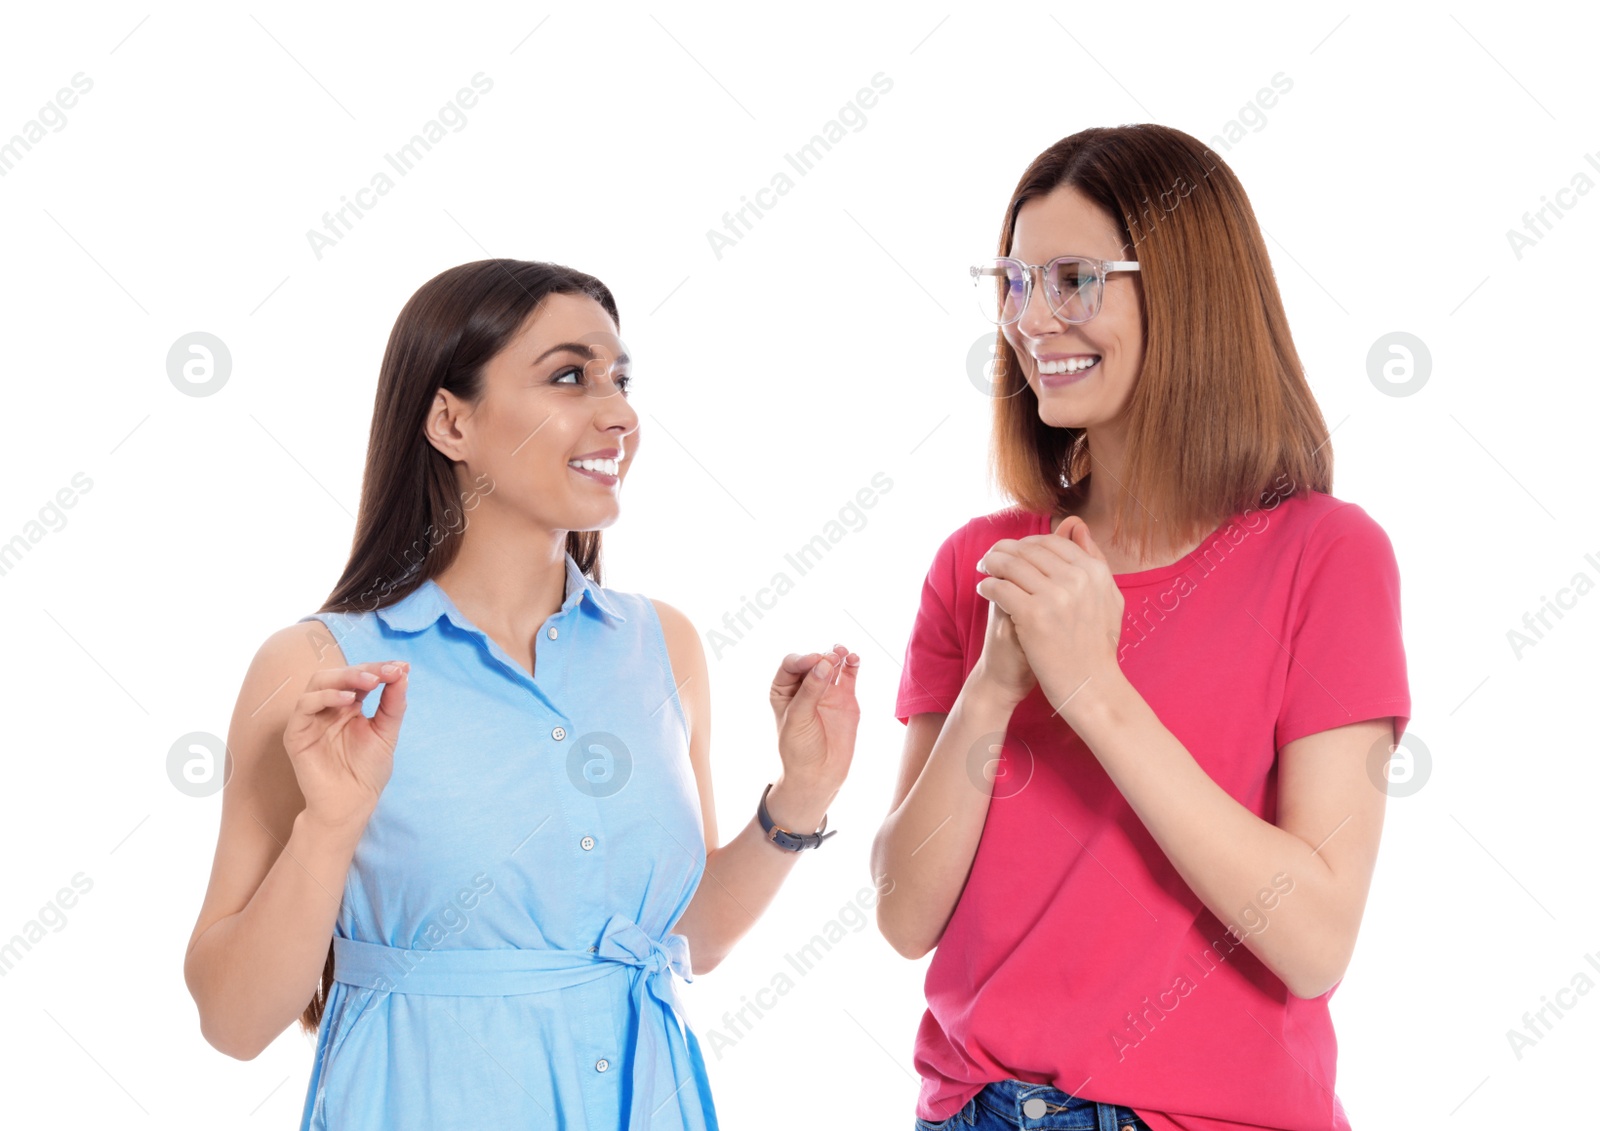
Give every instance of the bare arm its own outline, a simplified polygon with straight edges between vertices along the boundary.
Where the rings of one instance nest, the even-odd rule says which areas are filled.
[[[1074,702],[1082,711],[1073,724],[1190,889],[1299,998],[1319,997],[1341,980],[1351,958],[1376,862],[1386,797],[1368,778],[1368,754],[1381,742],[1393,743],[1393,722],[1388,718],[1353,723],[1291,741],[1279,753],[1278,824],[1266,821],[1244,807],[1213,781],[1131,685],[1122,679],[1094,694],[1089,687]]]
[[[917,959],[936,947],[963,891],[982,833],[992,796],[994,765],[1015,704],[1006,694],[983,681],[974,670],[948,715],[931,712],[910,717],[899,776],[891,809],[872,844],[871,867],[882,894],[876,907],[879,930],[896,951],[908,958]]]
[[[310,816],[284,744],[284,728],[300,695],[314,691],[333,703],[340,686],[365,690],[377,682],[353,682],[362,668],[348,668],[325,625],[312,621],[277,632],[263,644],[247,672],[230,725],[228,744],[234,767],[224,789],[220,830],[209,884],[186,954],[183,975],[199,1011],[202,1035],[218,1050],[239,1059],[252,1059],[301,1014],[312,999],[323,970],[347,874],[366,819],[321,820]]]
[[[964,889],[992,800],[994,770],[1011,714],[1036,685],[1011,620],[996,606],[990,606],[981,655],[967,676],[949,714],[927,713],[910,716],[900,772],[889,814],[874,840],[870,865],[878,888],[877,919],[880,933],[904,957],[918,959],[937,945]]]
[[[1047,701],[1088,746],[1189,888],[1298,998],[1320,997],[1342,978],[1354,946],[1376,860],[1386,795],[1367,778],[1368,754],[1394,738],[1390,717],[1355,722],[1293,740],[1280,749],[1277,824],[1258,816],[1218,785],[1165,725],[1120,669],[1116,649],[1124,602],[1103,554],[1081,520],[1069,515],[1055,534],[999,541],[980,561],[979,594],[1007,609]]]
[[[690,757],[695,770],[707,849],[704,875],[689,905],[672,929],[689,939],[693,973],[704,973],[716,967],[768,907],[802,853],[786,851],[766,840],[755,814],[756,797],[751,799],[749,818],[735,838],[718,847],[709,755],[710,697],[704,651],[691,622],[678,609],[655,601],[690,729]],[[848,768],[848,748],[843,767],[825,766],[780,773],[768,796],[768,811],[775,824],[794,832],[811,832],[820,824]],[[797,685],[825,683],[808,672],[825,655],[832,664],[826,680],[830,697],[853,712],[856,663],[840,662],[849,654],[842,647],[833,653],[800,655],[790,667]],[[854,717],[847,721],[849,748],[854,748]],[[820,695],[820,688],[801,688],[801,694]]]

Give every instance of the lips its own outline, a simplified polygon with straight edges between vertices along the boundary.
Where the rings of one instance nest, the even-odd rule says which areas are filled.
[[[1088,376],[1097,373],[1102,360],[1097,358],[1089,367],[1070,371],[1046,372],[1044,365],[1037,365],[1036,370],[1040,384],[1046,388],[1059,388],[1071,385],[1079,382]],[[1096,355],[1067,355],[1075,358],[1092,357]],[[1039,361],[1066,360],[1062,359],[1038,359]]]
[[[595,470],[591,470],[573,466],[569,464],[569,469],[577,474],[594,480],[609,486],[614,486],[620,482],[620,477]]]

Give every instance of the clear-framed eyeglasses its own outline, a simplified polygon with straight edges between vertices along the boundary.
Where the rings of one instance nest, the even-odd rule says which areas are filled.
[[[980,313],[992,324],[1003,326],[1011,324],[1020,318],[1030,298],[1034,273],[1039,272],[1044,281],[1046,301],[1054,314],[1068,323],[1080,324],[1090,320],[1100,311],[1106,277],[1112,273],[1139,270],[1138,261],[1104,260],[1081,256],[1059,256],[1042,265],[1030,265],[1012,257],[996,257],[969,268]]]

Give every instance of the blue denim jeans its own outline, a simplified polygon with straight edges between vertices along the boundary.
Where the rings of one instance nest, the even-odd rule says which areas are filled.
[[[1130,1108],[1075,1097],[1047,1085],[1029,1084],[1015,1079],[989,1083],[960,1110],[943,1121],[933,1122],[916,1117],[914,1131],[1018,1131],[1149,1131],[1148,1125],[1136,1117]]]

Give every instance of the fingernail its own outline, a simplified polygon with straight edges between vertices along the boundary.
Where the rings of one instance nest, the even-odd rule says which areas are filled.
[[[389,675],[394,674],[400,670],[400,665],[395,662],[384,663],[381,669],[384,674]]]
[[[828,660],[822,659],[812,668],[812,675],[820,678],[824,678],[829,674],[831,669]]]

